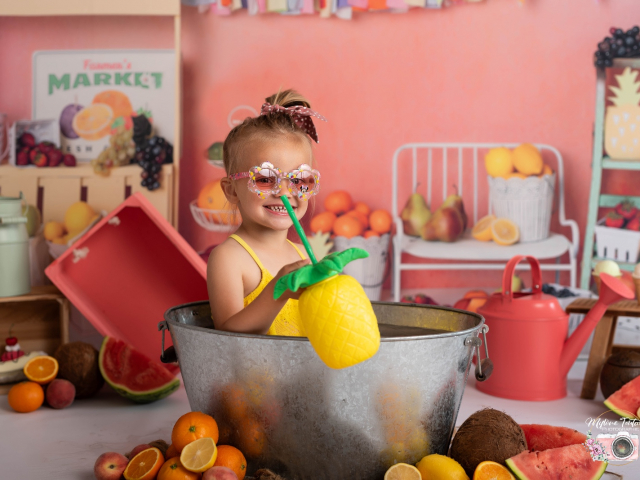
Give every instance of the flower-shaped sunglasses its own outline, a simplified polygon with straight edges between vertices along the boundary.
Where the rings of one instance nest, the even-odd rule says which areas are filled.
[[[247,172],[236,173],[228,176],[233,180],[249,177],[247,184],[248,189],[264,199],[268,195],[276,195],[281,191],[282,185],[282,179],[289,179],[288,191],[301,200],[308,200],[311,196],[315,195],[319,192],[320,182],[320,173],[306,164],[301,165],[297,168],[287,173],[283,173],[280,169],[265,161],[261,166],[254,166]]]

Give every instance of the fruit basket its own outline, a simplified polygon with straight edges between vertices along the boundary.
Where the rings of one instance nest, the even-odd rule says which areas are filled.
[[[227,210],[214,210],[204,209],[197,206],[197,200],[190,202],[190,209],[194,219],[200,226],[207,230],[217,232],[231,232],[237,229],[240,217],[236,212]]]
[[[637,263],[640,250],[640,231],[630,230],[605,226],[605,219],[601,219],[595,227],[596,247],[598,257],[629,263]]]
[[[56,148],[60,148],[60,137],[57,120],[19,120],[14,123],[9,130],[9,136],[8,136],[10,148],[9,165],[18,166],[17,156],[18,139],[25,133],[31,133],[36,144],[43,142],[51,142]],[[25,164],[20,166],[28,166]],[[36,166],[32,164],[31,167]]]

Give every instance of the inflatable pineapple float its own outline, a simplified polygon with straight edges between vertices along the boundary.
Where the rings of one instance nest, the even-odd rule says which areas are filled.
[[[354,260],[369,256],[365,250],[354,248],[330,254],[317,262],[304,233],[286,197],[281,197],[313,264],[305,266],[281,278],[275,286],[274,298],[278,298],[287,290],[296,291],[300,288],[306,288],[299,298],[299,306],[301,319],[310,342],[321,360],[329,367],[339,369],[354,365],[370,358],[377,352],[380,342],[380,335],[376,317],[372,307],[362,287],[353,277],[340,274],[345,265]]]

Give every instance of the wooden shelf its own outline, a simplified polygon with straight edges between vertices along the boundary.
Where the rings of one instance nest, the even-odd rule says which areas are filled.
[[[634,160],[630,160],[626,161],[622,160],[613,160],[608,157],[604,157],[602,163],[602,169],[627,170],[640,170],[640,161]]]
[[[40,168],[31,166],[21,167],[17,167],[9,165],[4,165],[0,166],[0,177],[4,175],[14,175],[18,174],[27,177],[49,178],[70,177],[92,177],[99,178],[139,176],[142,168],[136,164],[131,164],[124,166],[113,168],[109,176],[103,177],[94,173],[93,168],[90,164],[86,163],[73,167],[57,166],[59,167],[46,167]],[[175,167],[170,163],[168,164],[163,164],[163,172],[167,173],[171,173]]]
[[[15,0],[11,1],[0,2],[0,16],[59,16],[98,15],[138,15],[161,16],[180,16],[180,0],[174,0]]]

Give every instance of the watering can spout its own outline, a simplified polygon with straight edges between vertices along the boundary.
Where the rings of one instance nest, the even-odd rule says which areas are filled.
[[[589,337],[609,306],[614,303],[621,300],[634,298],[634,293],[618,278],[602,273],[600,276],[600,295],[598,300],[571,336],[565,341],[560,360],[560,371],[563,379],[567,375],[569,371]]]

